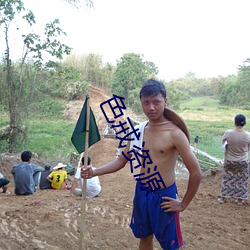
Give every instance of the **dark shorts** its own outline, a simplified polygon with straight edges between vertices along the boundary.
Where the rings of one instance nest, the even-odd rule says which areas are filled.
[[[179,217],[179,213],[175,212],[171,212],[167,213],[159,206],[165,200],[161,200],[163,196],[167,196],[172,198],[176,198],[177,194],[177,188],[175,184],[172,185],[165,189],[158,190],[151,193],[140,189],[139,181],[137,183],[135,191],[135,195],[133,205],[133,212],[130,226],[136,238],[144,238],[153,234],[154,234],[163,249],[171,250],[178,249],[183,245],[182,235],[180,229]]]
[[[0,179],[0,188],[6,185],[10,182],[7,178],[4,178]]]

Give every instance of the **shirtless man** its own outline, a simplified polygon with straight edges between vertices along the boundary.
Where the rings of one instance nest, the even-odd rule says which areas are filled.
[[[161,245],[162,249],[179,249],[183,244],[179,221],[179,213],[185,210],[194,197],[197,191],[202,178],[202,174],[197,160],[190,148],[188,135],[183,132],[180,128],[167,118],[165,106],[167,105],[166,90],[163,83],[153,80],[149,80],[144,83],[140,92],[140,99],[143,111],[149,120],[144,130],[143,139],[145,143],[143,150],[147,150],[153,162],[154,167],[156,165],[164,184],[162,184],[161,189],[150,193],[144,190],[138,180],[136,187],[135,192],[133,213],[130,226],[136,238],[140,238],[139,249],[144,250],[153,249],[153,234]],[[121,154],[119,158],[97,169],[90,168],[82,169],[81,174],[82,178],[91,178],[94,176],[98,176],[115,172],[123,168],[133,155],[128,153],[131,150],[129,141],[123,152],[126,155]],[[187,189],[182,200],[178,197],[177,188],[175,182],[175,166],[179,154],[189,172],[189,179]],[[146,161],[145,168],[141,167],[140,173],[145,173],[144,177],[150,175],[147,171],[148,161]]]

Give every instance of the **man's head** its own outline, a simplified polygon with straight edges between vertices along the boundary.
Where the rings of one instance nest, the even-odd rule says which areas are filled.
[[[28,151],[23,151],[21,155],[21,160],[24,162],[29,162],[32,157],[32,152]]]
[[[64,168],[68,166],[62,163],[58,163],[53,169],[54,170],[62,170]]]
[[[246,117],[242,114],[238,114],[237,116],[236,114],[234,121],[235,119],[235,125],[238,126],[242,126],[243,127],[246,123]]]
[[[90,165],[91,163],[91,159],[92,158],[88,157],[87,165]],[[84,157],[83,156],[81,161],[83,166],[84,164]]]
[[[165,85],[161,82],[157,81],[153,79],[147,80],[149,81],[144,82],[140,92],[140,100],[143,97],[156,96],[160,94],[161,94],[163,98],[166,98],[167,96]]]
[[[50,163],[46,163],[44,167],[45,169],[46,170],[50,170],[51,166],[51,164]]]
[[[144,114],[148,117],[149,120],[154,121],[160,121],[163,117],[164,108],[166,107],[167,102],[166,93],[166,89],[163,83],[152,79],[146,81],[143,85],[140,92],[140,98]]]

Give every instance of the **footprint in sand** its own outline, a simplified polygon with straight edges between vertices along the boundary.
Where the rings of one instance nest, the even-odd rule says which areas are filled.
[[[8,243],[3,242],[5,241],[0,240],[0,250],[11,250],[11,248],[6,244]]]
[[[126,215],[119,214],[115,214],[115,210],[111,208],[108,208],[107,211],[104,207],[96,206],[91,210],[91,211],[87,209],[88,214],[89,213],[93,213],[95,215],[99,215],[106,220],[108,220],[114,222],[115,224],[120,226],[124,228],[128,228],[130,223],[130,216]]]

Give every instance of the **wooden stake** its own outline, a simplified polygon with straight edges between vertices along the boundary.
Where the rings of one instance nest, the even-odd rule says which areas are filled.
[[[82,199],[81,214],[81,218],[80,237],[80,248],[78,249],[83,250],[87,248],[85,247],[84,246],[84,235],[86,235],[86,228],[84,227],[86,214],[86,197],[87,183],[87,179],[84,179],[84,181],[82,189]],[[89,95],[86,99],[87,103],[86,124],[86,131],[85,142],[84,161],[84,168],[87,168],[88,159],[89,135],[90,116]]]

